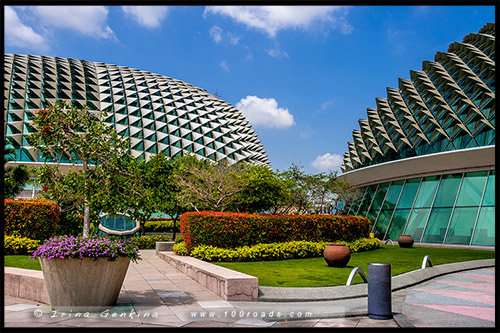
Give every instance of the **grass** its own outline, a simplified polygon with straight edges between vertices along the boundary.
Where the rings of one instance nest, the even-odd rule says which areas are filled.
[[[214,263],[220,266],[258,277],[260,286],[283,287],[316,287],[345,285],[350,273],[354,267],[361,267],[366,274],[368,263],[382,262],[391,264],[391,272],[393,276],[421,268],[422,262],[425,255],[429,255],[434,265],[482,259],[495,258],[495,251],[422,247],[402,248],[398,246],[382,245],[381,249],[365,252],[352,254],[347,267],[343,268],[328,267],[323,257],[314,258],[277,261],[241,262]],[[358,274],[352,283],[363,283],[362,279]]]
[[[29,256],[25,255],[5,255],[4,258],[4,266],[7,267],[14,267],[28,269],[37,270],[41,271],[41,267],[38,258],[37,261],[33,261],[33,259],[30,259]]]

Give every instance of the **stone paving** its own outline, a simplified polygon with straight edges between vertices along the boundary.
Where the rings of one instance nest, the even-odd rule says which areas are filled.
[[[141,260],[136,264],[131,264],[128,271],[116,306],[104,311],[85,313],[63,313],[51,310],[49,305],[13,297],[5,296],[4,323],[5,327],[210,327],[382,327],[495,327],[494,310],[494,267],[446,275],[422,284],[392,293],[394,319],[386,320],[374,320],[367,317],[367,297],[332,301],[302,302],[254,302],[226,301],[171,266],[155,255],[155,251],[143,251]]]

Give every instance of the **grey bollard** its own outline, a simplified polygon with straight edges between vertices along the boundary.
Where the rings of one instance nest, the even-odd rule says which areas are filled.
[[[391,283],[391,264],[387,263],[368,263],[368,315],[370,319],[384,320],[392,318],[392,306]]]

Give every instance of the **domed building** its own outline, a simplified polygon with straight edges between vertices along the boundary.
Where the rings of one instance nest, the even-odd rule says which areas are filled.
[[[63,99],[70,105],[80,107],[85,105],[92,111],[106,111],[104,122],[115,128],[119,134],[130,139],[131,151],[134,156],[142,156],[147,159],[152,155],[162,152],[172,158],[192,153],[199,158],[216,161],[227,160],[231,163],[246,161],[257,164],[270,165],[262,144],[244,116],[231,105],[200,88],[185,82],[165,76],[131,68],[96,62],[55,57],[12,54],[4,54],[4,84],[5,136],[11,138],[18,153],[16,163],[35,165],[42,163],[40,153],[26,141],[26,136],[35,130],[31,125],[35,112]]]
[[[353,140],[348,143],[348,150],[344,155],[343,174],[339,176],[348,179],[360,190],[357,199],[345,206],[343,213],[368,217],[373,224],[372,231],[380,239],[397,241],[402,234],[410,234],[416,242],[427,243],[495,246],[495,23],[488,23],[476,33],[469,34],[462,41],[451,44],[447,52],[437,52],[434,61],[424,61],[422,71],[410,71],[410,80],[400,78],[398,88],[387,88],[387,98],[376,98],[376,108],[367,108],[367,119],[359,119],[359,129],[353,130]]]

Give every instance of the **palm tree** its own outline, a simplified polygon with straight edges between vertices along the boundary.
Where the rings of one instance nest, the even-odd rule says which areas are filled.
[[[6,167],[7,162],[16,160],[17,153],[11,138],[7,137],[5,140],[4,153],[4,197],[14,199],[22,190],[28,181],[30,177],[30,173],[25,165],[21,165],[14,167]]]

